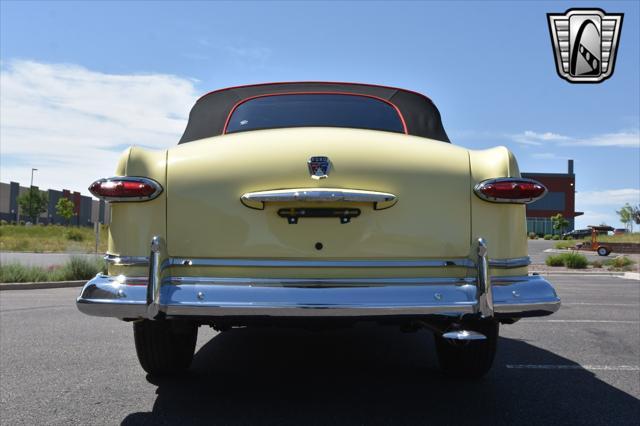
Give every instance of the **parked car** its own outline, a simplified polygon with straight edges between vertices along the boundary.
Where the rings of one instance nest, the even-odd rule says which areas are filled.
[[[76,305],[85,314],[120,318],[133,323],[135,345],[142,368],[152,375],[177,373],[188,368],[193,357],[198,327],[206,324],[220,331],[239,326],[285,325],[323,327],[371,321],[412,329],[425,328],[433,332],[440,366],[448,375],[479,378],[491,368],[498,341],[499,324],[510,324],[523,317],[551,315],[561,302],[551,284],[541,275],[528,275],[525,205],[542,197],[547,189],[536,181],[521,178],[515,157],[504,147],[473,151],[450,144],[437,109],[429,98],[408,90],[364,84],[310,82],[264,84],[229,88],[212,92],[197,100],[178,146],[156,151],[133,146],[123,153],[112,176],[98,180],[89,187],[92,194],[111,203],[107,275],[100,274],[84,285]]]
[[[583,239],[591,236],[592,230],[590,229],[576,229],[578,230],[573,230],[562,234],[562,238],[564,239],[568,239],[570,237],[574,239]]]

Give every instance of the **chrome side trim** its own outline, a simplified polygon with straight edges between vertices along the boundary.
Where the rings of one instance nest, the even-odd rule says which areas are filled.
[[[103,259],[109,264],[120,266],[147,266],[149,263],[149,256],[122,256],[106,253]]]
[[[171,266],[253,267],[270,267],[331,268],[335,267],[358,268],[403,267],[422,268],[445,267],[456,267],[475,268],[475,263],[468,259],[440,259],[418,260],[360,260],[356,261],[326,260],[286,260],[264,259],[237,259],[215,258],[168,258],[162,265],[163,270]],[[104,259],[107,263],[119,266],[149,266],[149,256],[122,256],[111,254],[105,254]],[[530,263],[526,257],[526,264],[521,265],[515,262],[521,259],[493,259],[489,261],[491,267],[502,268],[514,268],[520,266],[525,266]],[[506,261],[509,266],[500,266]]]
[[[301,268],[423,268],[446,267],[456,267],[475,268],[475,264],[470,260],[465,258],[461,259],[440,259],[418,260],[289,260],[267,259],[242,259],[220,258],[169,258],[163,264],[163,270],[168,267],[189,266],[236,267],[278,267]]]
[[[384,209],[390,207],[396,203],[397,197],[393,194],[374,191],[350,189],[330,188],[297,188],[293,189],[271,190],[246,193],[241,196],[241,202],[248,207],[258,209],[264,209],[264,203],[269,202],[348,202],[373,203],[375,209]]]
[[[528,204],[542,198],[547,194],[548,190],[542,183],[532,179],[516,177],[504,177],[498,178],[488,179],[478,183],[474,187],[474,193],[481,199],[486,201],[500,203],[523,204]],[[510,182],[517,181],[525,183],[531,183],[539,185],[544,188],[544,192],[540,196],[533,198],[518,200],[506,199],[486,196],[482,191],[482,190],[486,185],[494,183],[504,182],[505,180]]]
[[[98,198],[108,202],[127,202],[146,201],[153,200],[161,194],[163,190],[162,186],[154,180],[146,177],[124,176],[114,176],[116,177],[105,178],[94,181],[88,189],[92,194]],[[103,183],[113,181],[121,181],[138,182],[147,184],[153,187],[155,191],[151,195],[142,197],[107,197],[96,194],[91,191],[92,186],[98,183]]]
[[[334,316],[340,317],[406,315],[437,315],[452,318],[467,314],[478,314],[477,286],[469,279],[445,278],[404,278],[388,279],[386,284],[382,279],[355,279],[343,280],[342,284],[357,281],[352,285],[332,286],[337,280],[314,279],[316,286],[291,287],[286,279],[279,286],[272,279],[267,286],[246,284],[241,281],[252,282],[250,278],[229,279],[225,278],[206,277],[192,283],[183,282],[178,285],[165,284],[159,287],[158,309],[169,317],[282,316],[292,317],[309,316],[321,317]],[[98,275],[86,284],[77,300],[77,308],[85,314],[131,319],[148,318],[147,299],[147,287],[124,277],[113,277]],[[541,276],[518,276],[514,277],[494,277],[491,289],[495,314],[511,318],[548,315],[560,309],[560,301],[551,285]],[[364,285],[367,280],[373,285]],[[302,280],[306,285],[308,280]]]
[[[491,268],[508,269],[521,267],[525,267],[530,265],[531,261],[529,255],[524,257],[515,258],[495,259],[489,259],[489,265]]]
[[[476,283],[474,278],[439,278],[427,277],[405,278],[293,278],[244,278],[194,277],[181,277],[176,276],[166,278],[165,282],[175,285],[195,284],[218,285],[270,286],[279,287],[367,287],[395,285],[402,285],[406,286],[413,285],[421,286],[426,285],[446,284],[451,285],[467,285]]]
[[[478,255],[477,266],[478,305],[478,309],[482,317],[492,317],[494,313],[491,285],[491,280],[488,274],[487,246],[486,241],[482,238],[478,238],[477,243],[477,251]]]

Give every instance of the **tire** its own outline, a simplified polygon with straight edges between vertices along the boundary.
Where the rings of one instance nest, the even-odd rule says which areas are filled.
[[[478,379],[482,377],[490,370],[495,356],[499,331],[499,326],[498,322],[492,321],[476,321],[464,324],[463,329],[476,331],[485,335],[488,339],[479,341],[452,341],[444,338],[438,334],[434,334],[437,356],[439,365],[444,374],[450,377],[466,379]]]
[[[601,246],[597,249],[598,256],[607,256],[610,254],[610,250],[607,247]]]
[[[135,345],[138,358],[143,369],[149,374],[153,376],[173,375],[185,371],[191,364],[195,350],[197,338],[197,325],[191,322],[168,320],[159,320],[155,321],[144,320],[133,323]]]

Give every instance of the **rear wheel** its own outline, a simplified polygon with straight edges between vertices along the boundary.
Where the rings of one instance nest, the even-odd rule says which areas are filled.
[[[610,254],[610,250],[606,247],[602,246],[600,246],[597,250],[598,255],[603,256],[607,256]]]
[[[185,321],[163,320],[155,321],[143,320],[133,324],[135,345],[138,358],[142,367],[148,374],[156,376],[176,374],[185,370],[190,366],[194,355],[197,336],[197,324]]]
[[[453,377],[469,379],[478,379],[485,375],[490,369],[492,365],[496,351],[499,331],[499,324],[494,321],[483,321],[465,323],[463,329],[468,330],[476,331],[485,335],[487,339],[483,340],[462,341],[445,339],[440,334],[434,334],[437,356],[440,367],[446,375]]]

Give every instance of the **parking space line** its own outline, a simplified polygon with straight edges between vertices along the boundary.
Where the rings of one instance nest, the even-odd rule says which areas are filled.
[[[617,366],[598,365],[560,364],[506,364],[506,369],[521,369],[544,370],[578,370],[601,371],[640,371],[640,367],[638,366],[623,365]]]
[[[584,319],[574,320],[530,320],[526,319],[522,322],[533,323],[592,323],[612,323],[635,324],[639,324],[640,321],[636,320],[588,320]]]
[[[563,307],[564,306],[598,306],[605,306],[628,307],[640,307],[640,304],[634,304],[612,303],[599,303],[577,302],[562,302]]]

